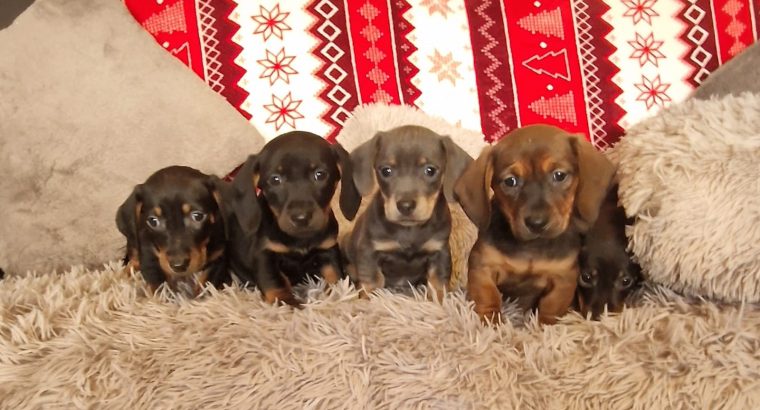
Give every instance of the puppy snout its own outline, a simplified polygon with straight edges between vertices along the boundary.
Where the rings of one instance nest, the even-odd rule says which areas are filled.
[[[414,200],[398,200],[396,206],[397,204],[397,208],[402,215],[407,216],[411,215],[414,211],[416,207],[416,201]]]
[[[525,218],[524,222],[526,227],[533,233],[539,233],[544,231],[548,225],[549,219],[546,215],[531,215]]]
[[[299,212],[294,212],[289,216],[294,225],[299,227],[303,227],[307,226],[310,222],[312,214],[312,211],[297,211]]]
[[[178,273],[182,273],[186,271],[190,263],[190,257],[169,257],[169,264],[172,270]]]

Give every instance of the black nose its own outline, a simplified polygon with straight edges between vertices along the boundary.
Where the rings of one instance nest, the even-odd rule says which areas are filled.
[[[297,226],[302,227],[307,226],[311,218],[311,212],[297,212],[292,214],[291,214],[290,218],[294,225]]]
[[[548,223],[548,217],[541,215],[528,216],[530,217],[525,218],[525,224],[528,229],[534,233],[538,233],[543,231],[546,227]]]
[[[189,258],[176,258],[170,260],[170,267],[171,267],[173,271],[180,273],[186,271],[189,265]]]
[[[401,214],[406,215],[408,215],[407,216],[413,212],[416,206],[416,201],[412,200],[403,200],[397,202],[397,208]]]

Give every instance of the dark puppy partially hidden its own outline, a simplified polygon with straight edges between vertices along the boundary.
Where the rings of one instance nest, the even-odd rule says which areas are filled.
[[[581,245],[580,234],[588,230],[597,218],[600,204],[606,193],[614,172],[614,166],[581,136],[571,135],[558,128],[544,125],[535,125],[518,129],[510,133],[495,145],[484,150],[456,183],[455,192],[465,212],[480,230],[469,258],[468,295],[475,303],[475,310],[483,320],[498,320],[503,296],[515,298],[524,309],[538,309],[538,318],[543,323],[554,323],[570,306],[574,297],[578,275],[578,255]]]
[[[624,209],[618,205],[617,185],[610,189],[601,207],[596,222],[584,237],[580,258],[580,271],[576,299],[577,307],[584,316],[591,315],[592,319],[597,319],[606,309],[610,312],[618,312],[622,310],[626,298],[642,280],[640,267],[632,261],[631,255],[627,250],[628,241],[625,232],[625,226],[632,222],[627,220]]]
[[[331,202],[339,181],[342,181],[339,202],[342,213],[350,221],[355,215],[362,200],[354,186],[352,167],[348,153],[338,144],[331,144],[318,136],[308,132],[294,131],[277,137],[265,145],[258,155],[251,155],[234,178],[230,197],[233,213],[230,223],[230,258],[233,270],[242,280],[258,287],[262,292],[266,301],[270,303],[278,301],[297,306],[301,304],[292,292],[291,285],[301,282],[309,275],[322,276],[329,285],[344,277],[341,258],[337,243],[338,224],[331,207]]]
[[[220,192],[221,181],[217,177],[204,174],[192,168],[181,166],[172,166],[160,170],[149,177],[145,183],[136,186],[132,193],[120,207],[116,216],[117,228],[127,239],[127,254],[125,260],[129,266],[139,270],[153,293],[161,283],[167,282],[173,290],[179,290],[179,285],[189,283],[198,272],[193,291],[196,295],[207,280],[218,287],[231,281],[225,256],[226,230]]]
[[[378,287],[397,288],[410,285],[415,286],[428,283],[440,294],[447,287],[451,273],[451,258],[448,240],[451,229],[451,216],[446,199],[453,200],[453,184],[472,158],[448,137],[443,137],[426,128],[417,126],[405,126],[381,132],[352,152],[351,158],[356,169],[354,177],[358,188],[365,195],[372,192],[376,178],[380,192],[374,196],[365,213],[360,216],[351,234],[344,237],[343,250],[349,264],[347,269],[352,279],[363,288],[364,297]]]

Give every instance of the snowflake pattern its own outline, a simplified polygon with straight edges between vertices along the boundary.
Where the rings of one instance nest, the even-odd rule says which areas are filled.
[[[641,92],[636,101],[642,101],[646,104],[646,108],[649,109],[656,105],[663,107],[666,102],[672,101],[670,97],[665,93],[670,88],[670,84],[662,83],[659,75],[650,80],[650,79],[642,75],[642,82],[635,84],[636,88]]]
[[[286,124],[295,129],[295,120],[303,118],[305,117],[297,111],[303,100],[293,100],[290,92],[285,97],[281,99],[274,95],[272,95],[272,104],[263,105],[265,109],[271,113],[265,123],[273,123],[278,132],[282,126]]]
[[[289,76],[298,73],[291,65],[295,57],[293,56],[286,56],[284,48],[282,48],[277,54],[273,54],[268,50],[266,50],[266,58],[256,61],[265,68],[259,78],[268,78],[271,86],[273,84],[278,80],[282,79],[284,82],[289,84]]]
[[[651,18],[659,15],[653,8],[657,0],[622,0],[623,4],[628,8],[623,16],[626,17],[632,17],[634,25],[635,24],[642,20],[651,25],[652,23]]]
[[[655,41],[654,37],[652,33],[645,37],[638,33],[636,33],[636,40],[627,42],[635,49],[630,56],[632,59],[638,59],[641,67],[644,67],[647,63],[651,63],[655,66],[658,66],[658,59],[666,57],[659,49],[663,45],[663,41]]]
[[[422,7],[427,7],[430,16],[437,12],[441,14],[445,18],[447,18],[448,14],[453,11],[448,4],[449,0],[424,0],[421,4]]]
[[[262,6],[260,6],[260,14],[252,17],[252,19],[258,24],[253,34],[262,34],[266,42],[272,35],[283,40],[283,31],[287,30],[291,30],[291,27],[285,23],[285,20],[290,13],[288,12],[281,12],[278,3],[271,10],[267,10]]]
[[[449,53],[443,56],[436,48],[433,55],[429,56],[428,57],[433,64],[429,72],[437,75],[438,81],[441,82],[448,79],[455,87],[457,79],[462,79],[457,70],[458,67],[461,63],[453,59],[453,53]]]

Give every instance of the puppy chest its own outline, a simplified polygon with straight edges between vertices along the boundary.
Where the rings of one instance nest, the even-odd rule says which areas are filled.
[[[425,241],[405,244],[394,241],[390,243],[375,243],[375,253],[378,266],[385,279],[386,286],[405,286],[409,283],[415,285],[424,284],[427,279],[428,272],[435,260],[443,249],[443,240],[432,239]]]

